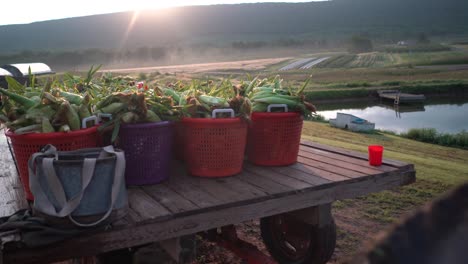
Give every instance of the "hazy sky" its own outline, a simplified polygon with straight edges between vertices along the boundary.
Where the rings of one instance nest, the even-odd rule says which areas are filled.
[[[228,4],[254,2],[309,2],[315,0],[296,0],[292,1],[284,0],[255,1],[243,0],[223,0],[219,1],[205,0],[168,0],[164,1],[152,0],[88,0],[64,0],[60,1],[54,0],[25,0],[16,2],[15,0],[1,0],[0,7],[1,12],[0,17],[0,25],[13,24],[21,24],[54,19],[108,13],[124,11],[161,8],[174,6],[195,5]]]

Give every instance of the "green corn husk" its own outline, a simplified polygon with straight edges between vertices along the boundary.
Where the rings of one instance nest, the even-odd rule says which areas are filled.
[[[14,131],[16,135],[17,134],[34,133],[42,132],[41,131],[41,124],[35,124],[27,126],[26,126],[19,128]]]
[[[127,112],[121,115],[121,119],[123,123],[133,123],[137,122],[138,118],[138,115],[132,112]]]
[[[221,107],[229,107],[229,104],[226,99],[218,97],[209,96],[205,95],[199,95],[198,98],[200,102],[210,106]]]
[[[126,107],[126,104],[124,103],[119,102],[115,102],[101,108],[100,109],[103,113],[107,113],[114,114],[118,112]]]
[[[82,96],[78,94],[68,92],[64,91],[60,91],[58,92],[60,96],[65,98],[67,100],[72,104],[79,105],[81,104],[83,100],[83,96]]]
[[[8,90],[1,88],[0,89],[0,93],[1,93],[9,97],[9,99],[10,99],[23,106],[27,109],[28,109],[36,105],[38,103],[35,101],[30,99],[23,96],[19,95],[15,93],[9,92]]]
[[[277,97],[265,97],[267,98],[257,99],[253,101],[256,102],[257,102],[269,104],[285,104],[289,106],[294,106],[294,107],[299,103],[296,101],[290,100]]]
[[[60,125],[59,132],[69,132],[71,130],[69,125],[67,124],[65,124],[61,126]]]
[[[82,106],[81,104],[78,110],[78,114],[80,119],[83,120],[83,119],[91,116],[91,112],[89,110],[87,105],[82,104]]]
[[[68,101],[63,101],[60,107],[61,109],[58,111],[63,111],[63,112],[65,115],[66,120],[69,126],[72,131],[79,130],[81,127],[80,119],[78,114],[70,104]]]
[[[179,102],[180,100],[180,96],[177,92],[172,89],[168,88],[161,88],[161,91],[162,89],[164,95],[167,96],[168,96],[172,97],[175,102]]]
[[[42,117],[41,129],[42,127],[42,133],[46,133],[55,132],[55,130],[50,122],[50,120],[49,119],[44,117],[43,119]]]
[[[146,117],[145,121],[150,122],[157,122],[161,121],[161,119],[156,113],[151,110],[147,110]]]
[[[268,104],[262,103],[256,103],[254,102],[252,106],[252,112],[267,112],[267,110]]]

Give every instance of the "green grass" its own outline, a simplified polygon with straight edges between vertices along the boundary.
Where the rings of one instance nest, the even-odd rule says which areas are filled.
[[[394,56],[399,56],[401,59],[399,65],[425,65],[423,66],[431,65],[468,64],[468,55],[466,52],[456,51],[444,51],[442,52],[431,52],[409,53],[402,53]]]
[[[446,48],[439,50],[429,50],[422,52],[412,52],[410,51],[398,53],[378,52],[355,54],[340,54],[332,56],[331,58],[315,66],[314,68],[323,68],[327,69],[338,68],[375,68],[390,67],[413,66],[441,65],[460,64],[468,64],[468,53],[462,49],[459,51],[452,51],[448,48]]]
[[[464,131],[460,132],[456,134],[452,134],[440,133],[435,130],[437,129],[429,128],[424,128],[420,129],[411,129],[406,133],[401,134],[403,137],[419,141],[435,144],[446,146],[468,149],[468,132]]]
[[[421,44],[417,45],[406,46],[390,45],[386,45],[378,49],[385,52],[394,53],[398,53],[419,52],[434,52],[445,51],[449,51],[452,47],[448,46],[437,44]]]
[[[394,135],[380,132],[372,134],[355,133],[331,127],[327,124],[312,122],[305,122],[303,130],[303,138],[309,140],[320,143],[362,152],[367,152],[367,146],[373,144],[379,144],[384,146],[384,157],[414,164],[418,178],[413,184],[353,199],[341,201],[335,205],[335,211],[349,207],[354,208],[358,214],[370,220],[382,223],[393,222],[403,214],[427,202],[459,184],[468,181],[468,151],[419,142]]]

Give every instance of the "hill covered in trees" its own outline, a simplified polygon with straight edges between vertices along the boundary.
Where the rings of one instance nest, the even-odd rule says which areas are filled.
[[[47,21],[21,25],[0,26],[0,54],[5,61],[13,54],[23,53],[23,58],[36,57],[41,54],[47,57],[60,53],[83,51],[106,57],[130,56],[139,51],[142,57],[150,55],[155,58],[167,56],[169,46],[172,54],[181,53],[187,47],[196,48],[205,47],[230,47],[236,49],[256,48],[266,46],[295,46],[308,44],[319,45],[339,45],[352,36],[358,34],[371,38],[374,42],[389,43],[404,39],[415,38],[423,32],[430,38],[436,37],[445,38],[463,35],[468,32],[468,1],[462,0],[334,0],[330,1],[301,3],[266,3],[181,7],[158,10],[143,11],[139,13],[127,12]]]

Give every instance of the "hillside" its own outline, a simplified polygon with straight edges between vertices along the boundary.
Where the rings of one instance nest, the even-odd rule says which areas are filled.
[[[29,24],[0,26],[0,54],[10,54],[25,51],[60,51],[94,49],[116,50],[133,49],[144,46],[150,47],[172,45],[231,45],[233,41],[271,41],[292,38],[315,40],[325,39],[329,42],[339,42],[353,34],[364,33],[379,41],[393,41],[402,38],[409,38],[423,32],[431,36],[454,36],[468,32],[468,2],[463,0],[334,0],[332,1],[301,3],[268,3],[181,7],[164,10],[143,11],[136,18],[133,27],[129,27],[134,16],[134,12],[128,12],[48,21]]]

